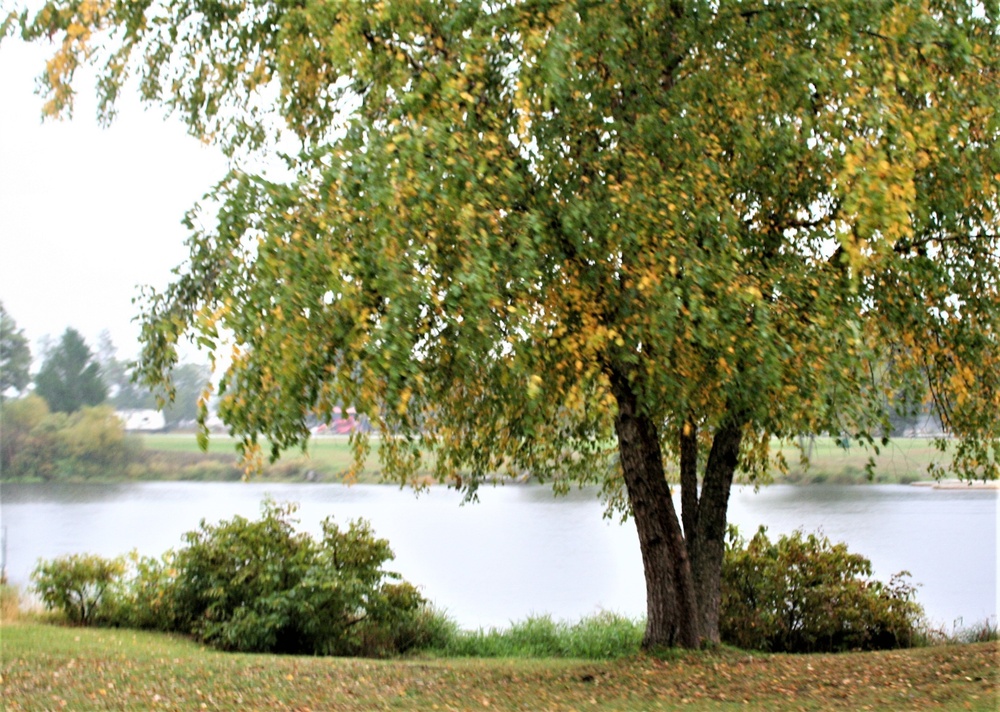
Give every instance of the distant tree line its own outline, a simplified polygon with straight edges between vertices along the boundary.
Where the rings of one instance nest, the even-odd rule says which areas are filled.
[[[162,409],[168,429],[196,421],[199,398],[211,375],[208,366],[187,363],[176,370],[174,400],[166,400],[134,383],[130,364],[119,359],[108,332],[101,333],[96,353],[77,330],[68,327],[57,343],[43,349],[41,369],[31,374],[32,356],[27,338],[0,302],[0,415],[3,419],[0,434],[0,471],[5,479],[61,479],[69,477],[118,477],[127,475],[140,456],[139,443],[127,440],[122,420],[115,413],[123,410]]]
[[[9,391],[22,391],[30,381],[30,369],[31,357],[28,341],[22,331],[18,329],[13,319],[9,316],[0,302],[0,398]]]

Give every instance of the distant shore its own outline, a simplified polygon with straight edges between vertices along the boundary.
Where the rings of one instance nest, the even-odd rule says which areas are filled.
[[[966,481],[954,479],[936,481],[922,481],[910,483],[916,486],[927,487],[935,489],[977,489],[1000,490],[1000,480],[984,481],[980,480],[972,481]]]
[[[399,479],[383,479],[376,437],[362,467],[351,474],[354,455],[347,436],[326,434],[311,437],[305,450],[287,451],[274,463],[264,462],[261,470],[247,473],[237,449],[237,440],[225,434],[211,434],[206,451],[200,450],[195,433],[184,431],[129,434],[137,455],[133,461],[118,471],[76,477],[66,473],[55,478],[62,482],[193,481],[251,481],[382,484],[400,485]],[[818,437],[795,444],[775,444],[772,454],[777,462],[758,484],[820,485],[825,484],[910,484],[941,489],[1000,489],[999,482],[969,482],[955,478],[935,480],[931,473],[934,468],[947,468],[949,453],[941,450],[932,438],[899,438],[880,448],[878,454],[855,443],[846,449],[829,437]],[[437,484],[432,457],[407,482],[424,486]],[[512,477],[498,474],[495,479],[508,483],[533,483],[533,478],[522,476]],[[5,482],[36,482],[46,478],[7,478]],[[676,481],[678,475],[668,467],[667,478]],[[784,460],[783,468],[777,465],[778,456]],[[870,475],[868,469],[870,460],[875,464]]]

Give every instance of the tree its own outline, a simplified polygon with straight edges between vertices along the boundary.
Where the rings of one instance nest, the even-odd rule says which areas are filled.
[[[48,354],[35,380],[35,392],[47,402],[50,409],[55,412],[72,413],[84,406],[92,406],[103,402],[107,396],[107,388],[100,376],[100,367],[83,338],[75,329],[67,328],[57,345]]]
[[[572,482],[596,482],[635,519],[644,563],[648,606],[646,646],[716,642],[728,496],[737,470],[754,480],[769,466],[771,441],[827,431],[877,447],[887,425],[889,393],[932,402],[952,436],[954,467],[966,476],[996,477],[1000,429],[998,246],[1000,11],[994,3],[930,0],[794,2],[675,0],[668,2],[397,2],[97,3],[54,0],[20,24],[25,39],[62,38],[44,76],[51,113],[70,109],[72,73],[81,62],[107,56],[99,89],[105,119],[126,77],[137,73],[143,97],[179,113],[193,133],[223,145],[238,166],[212,191],[218,214],[191,213],[191,260],[166,292],[146,294],[140,369],[153,384],[167,382],[185,332],[216,352],[233,339],[232,362],[220,383],[220,413],[254,456],[263,433],[276,453],[307,438],[306,417],[352,406],[376,425],[384,467],[406,482],[430,451],[438,477],[450,477],[471,496],[489,473],[526,470],[565,489]],[[241,158],[267,149],[291,132],[303,150],[284,159],[292,179],[282,182],[239,170]],[[679,466],[681,514],[675,509],[665,471],[669,461]],[[360,432],[352,440],[362,457],[369,444]]]
[[[2,431],[0,439],[0,469],[6,479],[15,479],[23,477],[40,477],[47,478],[53,471],[53,454],[56,449],[53,438],[48,437],[48,433],[41,431],[38,427],[46,420],[50,413],[46,401],[34,394],[29,394],[23,398],[2,402]]]
[[[184,423],[193,424],[199,417],[201,408],[203,404],[207,405],[210,394],[211,369],[207,364],[189,363],[184,363],[175,367],[172,372],[171,383],[173,390],[173,399],[167,402],[163,409],[168,425],[172,427],[176,427]]]
[[[118,358],[117,349],[112,340],[109,332],[105,330],[99,335],[96,358],[99,365],[101,378],[108,388],[108,399],[116,409],[155,409],[157,405],[155,395],[148,389],[134,381],[129,363]]]
[[[102,380],[108,385],[110,402],[118,409],[158,409],[163,411],[167,426],[174,427],[185,422],[194,422],[198,418],[200,403],[208,399],[207,389],[211,379],[211,368],[206,364],[186,363],[176,366],[172,373],[172,391],[158,400],[157,391],[146,386],[135,377],[135,363],[120,360],[109,333],[105,331],[99,337],[97,359],[100,365]]]
[[[21,392],[30,382],[30,374],[31,356],[27,338],[23,335],[23,330],[17,328],[16,322],[5,310],[0,301],[0,400],[10,390]]]

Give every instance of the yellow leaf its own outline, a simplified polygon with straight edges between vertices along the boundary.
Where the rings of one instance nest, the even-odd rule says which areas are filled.
[[[405,388],[401,393],[399,402],[396,407],[396,411],[399,415],[403,415],[407,411],[409,400],[411,399],[412,391],[410,388]]]
[[[537,397],[541,389],[542,379],[539,375],[533,374],[529,379],[527,392],[529,397],[533,399]]]

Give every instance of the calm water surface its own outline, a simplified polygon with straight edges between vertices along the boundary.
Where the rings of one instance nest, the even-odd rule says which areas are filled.
[[[0,520],[7,533],[6,569],[12,582],[24,585],[37,560],[77,551],[112,556],[135,550],[154,556],[181,545],[181,534],[197,527],[202,517],[212,522],[238,514],[255,518],[264,497],[300,503],[300,528],[318,534],[320,521],[331,514],[341,523],[361,516],[371,521],[378,536],[388,538],[397,557],[392,566],[465,627],[502,626],[536,612],[571,620],[604,609],[639,617],[645,610],[642,567],[634,525],[605,520],[594,490],[577,491],[555,499],[547,487],[511,486],[482,490],[480,503],[461,506],[461,496],[442,487],[419,495],[387,485],[353,485],[230,483],[133,483],[114,485],[39,485],[5,484],[0,487]],[[904,486],[775,486],[754,492],[752,488],[734,488],[728,517],[749,537],[763,523],[773,536],[800,528],[808,532],[819,530],[871,559],[876,576],[885,580],[896,571],[909,570],[930,621],[947,627],[981,621],[997,615],[997,491],[941,490]]]

